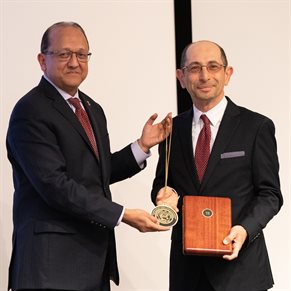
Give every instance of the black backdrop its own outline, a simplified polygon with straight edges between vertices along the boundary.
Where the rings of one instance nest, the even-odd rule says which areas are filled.
[[[175,25],[175,40],[176,62],[177,69],[180,65],[180,59],[183,49],[187,44],[192,42],[192,28],[191,5],[191,0],[174,0]],[[178,114],[188,109],[192,106],[192,101],[190,96],[187,91],[181,88],[179,83],[177,79],[177,102]]]

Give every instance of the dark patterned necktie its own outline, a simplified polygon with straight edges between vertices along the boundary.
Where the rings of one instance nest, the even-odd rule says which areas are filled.
[[[88,116],[86,112],[82,107],[78,98],[70,98],[68,99],[69,103],[73,105],[75,109],[75,113],[85,131],[89,139],[91,145],[97,157],[99,157],[99,155],[97,147],[96,140],[95,140],[91,124]]]
[[[204,125],[199,135],[196,146],[195,155],[195,161],[198,177],[200,182],[202,181],[207,165],[210,154],[210,143],[211,135],[210,122],[206,115],[202,114],[200,118],[201,118],[204,124]]]

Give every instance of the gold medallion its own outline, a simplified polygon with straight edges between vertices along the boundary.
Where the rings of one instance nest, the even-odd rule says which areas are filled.
[[[169,206],[165,205],[158,205],[153,209],[151,214],[159,221],[160,225],[168,227],[171,227],[175,225],[178,221],[178,216],[176,212]]]

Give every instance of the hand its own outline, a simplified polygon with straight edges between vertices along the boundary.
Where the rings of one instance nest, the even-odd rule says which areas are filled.
[[[125,209],[124,215],[122,221],[127,224],[135,228],[141,232],[167,231],[171,228],[159,225],[158,220],[147,212],[143,210],[139,209]]]
[[[167,186],[160,189],[156,198],[156,204],[159,205],[167,205],[174,209],[177,212],[179,212],[179,210],[177,207],[179,197],[176,191],[172,188]]]
[[[142,150],[146,153],[148,153],[150,148],[160,143],[161,142],[168,136],[172,129],[172,113],[168,113],[166,117],[159,123],[155,124],[153,124],[156,119],[159,116],[155,113],[150,117],[146,123],[143,128],[142,135],[138,140],[138,143]]]
[[[238,257],[239,252],[241,249],[247,237],[247,232],[242,226],[238,225],[237,225],[233,227],[232,227],[229,234],[223,241],[224,244],[226,245],[230,243],[232,243],[232,245],[233,251],[231,255],[225,255],[224,254],[223,259],[231,261],[232,260]]]

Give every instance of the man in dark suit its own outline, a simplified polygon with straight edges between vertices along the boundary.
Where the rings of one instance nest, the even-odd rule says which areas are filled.
[[[114,228],[121,222],[126,223],[142,232],[168,230],[168,228],[160,226],[155,218],[142,209],[127,209],[112,201],[109,184],[131,177],[145,167],[145,160],[150,154],[150,148],[164,139],[171,126],[171,117],[170,113],[161,123],[153,124],[158,115],[153,115],[144,126],[140,139],[116,153],[111,154],[105,115],[101,107],[77,88],[87,76],[90,53],[88,41],[84,31],[77,23],[60,22],[49,27],[43,36],[38,60],[44,75],[39,84],[18,101],[12,113],[7,134],[7,143],[8,157],[12,165],[15,191],[14,195],[13,214],[14,229],[13,234],[13,249],[9,272],[9,290],[49,290],[106,291],[110,290],[110,279],[119,284],[119,276],[117,267]]]
[[[155,204],[167,204],[179,211],[179,221],[172,230],[172,238],[170,262],[170,291],[260,291],[273,287],[273,280],[264,237],[263,229],[273,216],[277,214],[283,204],[278,173],[279,167],[276,147],[275,130],[273,123],[269,118],[234,104],[224,93],[224,87],[228,84],[234,69],[228,65],[224,50],[218,45],[210,41],[198,41],[187,46],[184,50],[181,60],[181,68],[177,70],[177,76],[182,87],[187,89],[192,98],[193,108],[179,115],[173,119],[172,141],[168,174],[168,188],[164,189],[165,181],[165,163],[166,149],[165,142],[158,147],[160,155],[152,192],[152,199]],[[184,195],[230,197],[232,202],[232,228],[223,243],[232,245],[232,254],[221,257],[217,257],[184,255],[182,245],[182,204]],[[210,151],[205,172],[201,174],[201,167],[196,166],[198,158],[194,157],[200,134],[210,121],[210,143],[202,148],[204,153]],[[200,115],[205,115],[209,121],[204,121],[200,119]],[[199,167],[199,177],[197,171]]]

